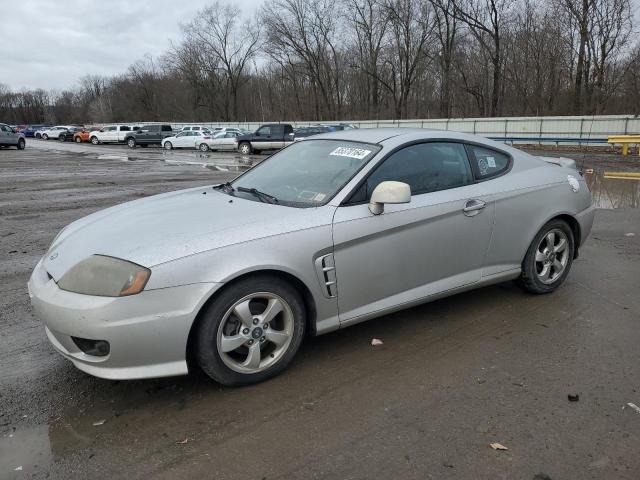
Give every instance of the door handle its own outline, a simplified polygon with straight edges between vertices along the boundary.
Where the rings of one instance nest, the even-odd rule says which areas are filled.
[[[486,204],[484,201],[477,199],[467,200],[463,209],[463,213],[467,216],[471,217],[477,215],[481,210],[485,208]]]

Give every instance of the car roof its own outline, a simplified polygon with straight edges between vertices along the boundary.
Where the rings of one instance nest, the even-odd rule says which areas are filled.
[[[421,134],[425,134],[426,139],[429,133],[435,131],[418,128],[391,128],[367,128],[348,130],[344,130],[336,132],[329,132],[315,136],[316,139],[335,139],[351,141],[357,141],[378,144],[395,137]]]

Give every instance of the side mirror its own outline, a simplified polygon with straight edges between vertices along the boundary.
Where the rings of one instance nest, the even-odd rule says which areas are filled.
[[[384,211],[384,204],[396,204],[409,203],[411,199],[411,193],[410,186],[406,183],[394,181],[385,181],[378,184],[372,193],[369,205],[369,211],[375,215],[381,215]]]

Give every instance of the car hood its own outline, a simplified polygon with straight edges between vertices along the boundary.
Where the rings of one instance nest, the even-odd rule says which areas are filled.
[[[112,256],[150,267],[183,257],[243,242],[331,223],[334,208],[328,206],[304,209],[268,204],[226,195],[208,186],[158,195],[126,203],[97,212],[74,222],[60,233],[43,259],[45,268],[56,281],[74,265],[93,254]]]

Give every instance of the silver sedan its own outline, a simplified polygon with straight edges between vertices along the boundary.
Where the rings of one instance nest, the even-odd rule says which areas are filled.
[[[103,378],[130,379],[185,374],[194,363],[220,383],[228,385],[255,383],[276,375],[291,363],[306,334],[318,335],[434,299],[494,283],[516,280],[527,291],[538,294],[551,293],[563,283],[591,228],[594,216],[590,192],[572,160],[543,159],[477,136],[447,132],[403,129],[361,129],[319,135],[284,149],[229,183],[167,193],[108,208],[73,222],[59,233],[31,275],[29,290],[34,309],[44,321],[46,333],[54,347],[81,370]]]

